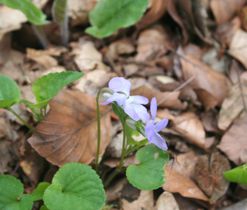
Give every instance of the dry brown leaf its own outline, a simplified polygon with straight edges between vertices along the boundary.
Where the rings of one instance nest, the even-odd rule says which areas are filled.
[[[247,162],[247,143],[246,139],[247,121],[247,115],[244,116],[236,120],[227,132],[223,136],[219,145],[218,148],[226,154],[228,158],[236,164],[240,164],[245,163]]]
[[[174,197],[171,193],[167,192],[163,192],[159,197],[156,203],[155,210],[179,210],[179,207]]]
[[[167,50],[167,46],[170,45],[169,38],[163,28],[158,26],[159,27],[154,27],[150,29],[144,30],[140,35],[137,42],[137,50],[136,61],[141,62],[151,61],[152,60],[164,54]]]
[[[117,59],[120,55],[125,55],[130,54],[135,52],[135,48],[133,44],[129,39],[121,39],[111,43],[109,47],[110,48],[106,48],[106,57],[111,60],[113,60]]]
[[[115,74],[102,69],[96,69],[98,70],[91,71],[87,73],[79,80],[75,86],[75,88],[90,95],[96,95],[100,88],[101,88],[107,85],[108,82],[113,76],[114,78]]]
[[[218,127],[223,130],[226,130],[231,124],[240,114],[244,109],[244,107],[247,102],[247,74],[246,72],[241,75],[240,80],[241,80],[241,84],[236,84],[232,86],[230,92],[228,96],[224,101],[221,107],[220,113],[219,114]]]
[[[93,9],[97,2],[97,0],[74,0],[72,1],[68,1],[68,14],[71,18],[72,20],[72,24],[73,26],[77,25],[81,25],[87,23],[88,21],[88,13]]]
[[[210,202],[214,203],[216,201],[225,194],[229,186],[229,182],[224,179],[223,174],[223,173],[231,168],[229,162],[226,157],[222,155],[218,152],[213,152],[210,158],[206,155],[200,156],[198,160],[195,168],[194,179],[198,185],[205,193],[210,199]]]
[[[201,148],[206,149],[207,149],[211,146],[212,146],[213,141],[209,139],[206,139],[206,134],[201,121],[200,120],[194,113],[190,112],[185,112],[187,113],[184,113],[175,118],[175,119],[173,122],[174,125],[173,128],[176,131],[182,136],[189,142],[196,145]]]
[[[229,0],[211,0],[211,8],[212,10],[217,23],[220,24],[224,23],[230,20],[242,7],[246,2],[246,0],[233,0],[235,1]]]
[[[122,202],[122,210],[153,210],[154,206],[153,208],[154,203],[153,192],[151,191],[141,191],[140,195],[137,200],[136,200],[132,202],[128,202],[127,200],[123,199]]]
[[[169,192],[174,193],[180,193],[182,196],[192,198],[199,199],[204,201],[208,201],[208,199],[205,195],[199,188],[191,179],[176,171],[171,167],[173,166],[167,166],[165,169],[165,173],[166,181],[164,185],[163,184],[163,189]]]
[[[191,178],[193,176],[196,164],[198,160],[198,155],[197,155],[193,152],[186,152],[188,153],[181,154],[176,156],[174,163],[172,164],[172,168],[178,172],[186,176]]]
[[[58,64],[57,60],[52,56],[58,56],[62,54],[62,53],[66,51],[66,49],[64,48],[48,48],[50,49],[43,50],[27,49],[27,58],[28,58],[35,61],[36,62],[46,69],[53,68],[51,67],[56,67]]]
[[[42,122],[37,126],[36,131],[28,141],[38,153],[52,163],[60,166],[67,162],[77,162],[90,163],[95,158],[96,150],[97,138],[96,107],[95,98],[78,91],[71,91],[67,90],[60,93],[56,98],[51,101],[50,106],[51,107],[49,112]],[[101,124],[101,129],[102,133],[101,142],[102,140],[100,154],[102,155],[110,140],[110,132],[111,128],[110,117],[110,113],[102,113]]]
[[[231,55],[238,60],[247,68],[247,33],[244,31],[240,29],[236,31],[231,41],[229,51],[228,51],[230,55]]]
[[[221,104],[225,98],[228,92],[228,81],[226,77],[222,74],[217,72],[199,60],[196,59],[190,56],[181,55],[181,59],[180,59],[182,67],[183,75],[185,80],[190,80],[188,79],[194,78],[189,85],[195,90],[199,99],[207,109],[209,109]]]
[[[165,0],[149,0],[151,5],[148,11],[137,25],[138,29],[142,29],[154,23],[162,17],[166,11],[167,7],[167,1]]]
[[[164,108],[178,109],[182,110],[186,108],[186,104],[182,103],[179,99],[180,92],[176,91],[172,92],[162,92],[157,89],[156,89],[147,83],[137,88],[132,91],[132,94],[137,95],[142,95],[150,99],[156,96],[159,107]]]
[[[84,72],[87,71],[99,69],[107,69],[107,68],[102,62],[102,58],[103,60],[102,54],[95,48],[94,43],[81,38],[78,43],[72,43],[71,45],[73,49],[71,54],[76,57],[74,59],[74,60],[79,69]]]
[[[3,35],[7,33],[8,32],[19,29],[20,28],[22,23],[24,23],[27,19],[25,15],[21,12],[17,10],[12,9],[8,7],[2,6],[0,4],[0,40],[2,39]]]

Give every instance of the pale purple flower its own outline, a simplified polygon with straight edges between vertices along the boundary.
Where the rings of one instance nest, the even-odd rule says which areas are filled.
[[[155,145],[161,149],[163,150],[167,150],[168,148],[164,138],[159,134],[160,131],[164,129],[167,125],[168,123],[168,119],[164,119],[159,122],[155,122],[155,120],[157,112],[157,103],[156,98],[152,98],[150,108],[151,115],[151,119],[148,121],[147,122],[145,126],[145,134],[149,142]]]
[[[142,106],[148,104],[148,100],[146,97],[140,96],[130,96],[130,93],[131,83],[127,80],[122,77],[115,77],[110,80],[108,85],[109,87],[112,92],[108,97],[103,103],[103,105],[106,105],[115,102],[121,107],[124,109],[125,113],[131,117],[132,119],[136,121],[141,120],[145,122],[149,119],[149,115],[147,111],[146,107]]]

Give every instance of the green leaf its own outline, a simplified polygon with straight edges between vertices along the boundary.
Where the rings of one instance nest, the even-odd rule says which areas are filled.
[[[28,20],[32,23],[36,25],[42,25],[47,23],[46,19],[46,15],[29,0],[0,0],[0,4],[1,3],[11,8],[19,10],[24,13]]]
[[[12,106],[14,104],[19,102],[20,98],[20,91],[18,86],[17,85],[15,81],[8,77],[4,75],[0,75],[0,108],[8,108]]]
[[[44,194],[44,202],[49,210],[66,210],[70,209],[79,210],[98,210],[102,208],[104,204],[105,200],[105,195],[102,183],[95,171],[91,169],[91,167],[83,164],[77,163],[70,163],[63,165],[55,175],[50,186],[46,190]]]
[[[226,179],[231,182],[235,182],[241,184],[247,185],[247,164],[244,164],[244,165],[237,167],[233,169],[229,170],[225,172],[224,171],[224,175],[225,179]]]
[[[41,210],[50,210],[44,205],[42,205],[40,209]]]
[[[80,72],[66,71],[65,72],[55,73],[51,73],[40,78],[35,81],[32,86],[32,89],[38,103],[41,107],[47,104],[51,99],[57,95],[59,91],[67,85],[78,79],[84,74]]]
[[[47,188],[50,184],[51,183],[46,182],[43,182],[39,183],[35,190],[32,192],[31,196],[33,201],[35,201],[42,200],[43,198],[44,193]]]
[[[33,203],[31,197],[31,196],[23,194],[24,190],[23,184],[17,179],[15,177],[7,175],[0,175],[0,209],[3,210],[31,210],[32,208]]]
[[[165,152],[158,148],[152,144],[150,144],[140,149],[136,154],[136,158],[140,163],[136,165],[130,165],[127,169],[126,173],[128,181],[135,187],[142,190],[152,190],[156,189],[160,187],[164,184],[164,172],[163,168],[165,164],[169,162],[169,157],[168,153]]]
[[[135,24],[139,20],[140,20],[147,8],[148,4],[148,0],[110,0],[100,0],[92,11],[90,12],[89,16],[90,22],[92,25],[91,27],[87,28],[86,32],[98,38],[103,38],[109,36],[121,28],[125,28]]]
[[[115,101],[113,104],[112,102],[112,109],[114,113],[118,116],[122,124],[124,124],[128,116],[120,106],[119,107]]]

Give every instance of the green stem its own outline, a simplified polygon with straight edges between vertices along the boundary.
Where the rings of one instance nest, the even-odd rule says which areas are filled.
[[[123,128],[123,141],[122,145],[121,158],[118,166],[114,172],[109,176],[105,182],[105,187],[108,187],[112,180],[122,171],[124,164],[124,160],[126,156],[126,145],[127,147],[126,142],[126,122],[125,120],[122,124]]]
[[[19,119],[21,123],[27,127],[28,129],[29,127],[29,130],[33,131],[34,129],[34,127],[33,127],[26,122],[22,117],[11,108],[8,108],[8,109],[13,115],[17,117],[17,119]]]
[[[101,117],[100,110],[99,99],[101,91],[100,89],[99,91],[96,98],[96,104],[97,120],[97,148],[96,155],[95,166],[96,172],[98,172],[99,164],[99,155],[100,151],[101,137]]]

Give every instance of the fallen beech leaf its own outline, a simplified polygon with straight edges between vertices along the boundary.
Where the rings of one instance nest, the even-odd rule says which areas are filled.
[[[167,1],[165,0],[149,0],[151,4],[151,5],[148,11],[137,25],[138,30],[139,29],[142,29],[154,23],[162,17],[166,11],[167,5]]]
[[[153,206],[154,204],[153,191],[141,191],[140,195],[137,200],[136,200],[132,202],[128,202],[127,200],[123,199],[122,202],[122,210],[153,210],[154,207]]]
[[[220,129],[225,130],[229,127],[232,122],[237,118],[244,109],[244,103],[247,103],[247,74],[245,71],[241,76],[240,78],[241,84],[236,84],[232,86],[230,92],[228,96],[224,101],[221,107],[221,109],[219,115],[218,125]]]
[[[205,195],[191,179],[178,172],[173,169],[172,170],[172,166],[167,166],[165,169],[165,173],[166,181],[164,185],[163,184],[163,189],[169,192],[174,193],[178,193],[185,197],[193,198],[198,199],[205,201],[208,201],[208,199]]]
[[[207,109],[209,109],[221,104],[225,98],[228,92],[228,81],[226,77],[222,74],[217,72],[199,60],[196,59],[190,56],[182,55],[181,59],[180,60],[181,62],[184,79],[187,80],[194,77],[194,80],[189,84],[195,91],[199,99]]]
[[[224,135],[221,140],[221,142],[218,146],[218,148],[226,154],[228,158],[236,164],[240,164],[245,163],[247,162],[247,143],[246,139],[247,121],[247,115],[244,115],[244,116],[236,120],[230,128]]]
[[[211,0],[211,8],[215,17],[217,23],[220,24],[224,23],[231,19],[234,15],[235,13],[239,11],[246,2],[246,0],[233,0],[235,1],[229,0]]]
[[[27,49],[27,58],[28,58],[35,61],[36,62],[46,69],[47,69],[58,66],[58,62],[57,61],[53,56],[60,56],[62,53],[66,51],[66,49],[64,48],[51,48],[44,50],[40,50],[30,49],[31,48]]]
[[[153,27],[153,28],[145,30],[141,33],[138,39],[137,44],[138,44],[137,49],[136,61],[140,62],[144,62],[152,60],[155,58],[159,57],[168,51],[166,46],[170,43],[168,40],[168,35],[167,35],[162,27]]]
[[[247,41],[247,33],[240,29],[238,30],[237,30],[233,36],[232,41],[231,39],[230,47],[228,52],[235,58],[241,62],[245,67],[246,69],[247,67],[247,49],[246,45]]]
[[[87,23],[88,23],[88,13],[93,9],[97,2],[97,0],[74,0],[72,1],[68,1],[68,13],[69,17],[71,17],[73,26],[80,25]]]
[[[72,43],[72,49],[73,47],[72,54],[74,57],[75,55],[75,59],[74,60],[79,69],[84,72],[87,71],[98,69],[107,69],[107,68],[102,62],[102,58],[103,60],[102,54],[95,48],[94,43],[81,38],[78,43]]]
[[[20,28],[22,23],[26,22],[27,18],[26,17],[21,11],[15,10],[5,6],[0,5],[0,41],[5,33],[6,35],[6,33]]]
[[[36,131],[28,141],[37,152],[42,156],[52,163],[60,166],[67,162],[75,162],[90,163],[95,157],[96,152],[97,136],[96,107],[95,98],[78,91],[71,91],[67,90],[62,92],[50,102],[50,111],[41,123],[37,125]],[[100,154],[102,155],[110,140],[110,131],[111,127],[110,118],[110,113],[102,113],[101,124],[101,147]]]
[[[201,148],[206,149],[207,149],[212,145],[213,141],[209,139],[206,139],[206,135],[202,123],[199,119],[194,113],[190,112],[185,112],[187,113],[184,113],[175,118],[175,119],[173,122],[174,125],[173,128],[176,131],[182,136],[189,142],[196,145]]]
[[[175,199],[172,193],[167,192],[163,192],[159,197],[156,203],[156,205],[155,210],[179,210],[179,208],[178,204]]]
[[[198,185],[205,193],[210,199],[210,202],[214,203],[216,201],[225,194],[229,186],[229,182],[224,179],[223,174],[226,171],[230,169],[230,164],[226,157],[222,155],[218,152],[213,152],[210,158],[205,155],[201,156],[200,155],[195,168],[194,176],[193,177],[196,182]]]
[[[138,87],[132,91],[132,94],[135,95],[142,95],[150,99],[156,96],[159,107],[164,108],[178,109],[182,110],[186,108],[186,104],[182,103],[179,99],[180,92],[176,91],[172,92],[162,92],[157,89],[156,89],[147,83],[143,85],[139,87]]]
[[[188,152],[176,156],[174,163],[172,164],[172,168],[178,172],[186,176],[191,178],[193,176],[196,164],[198,160],[198,155],[197,155],[193,152]]]

